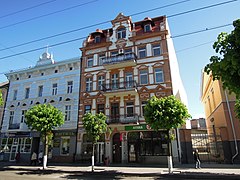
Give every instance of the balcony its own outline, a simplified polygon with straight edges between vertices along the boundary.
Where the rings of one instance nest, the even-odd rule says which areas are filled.
[[[10,130],[15,129],[19,129],[20,127],[20,123],[15,123],[13,124],[9,124],[9,129],[12,129]]]
[[[120,54],[116,56],[107,58],[108,59],[103,60],[103,65],[107,70],[111,69],[115,69],[120,68],[131,66],[136,66],[137,62],[136,64],[137,55],[136,57],[135,53],[129,53],[125,54]]]
[[[116,93],[117,91],[118,95],[120,93],[128,93],[128,94],[132,92],[136,93],[137,91],[137,85],[136,81],[124,81],[126,82],[121,82],[111,83],[103,84],[102,87],[102,91],[106,92],[107,93]]]
[[[123,115],[113,115],[107,116],[107,123],[110,124],[117,124],[122,123],[120,124],[134,123],[138,123],[139,119],[139,115],[135,114],[125,114]]]

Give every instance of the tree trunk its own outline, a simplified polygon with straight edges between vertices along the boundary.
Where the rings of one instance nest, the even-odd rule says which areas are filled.
[[[44,150],[43,165],[43,169],[46,169],[47,167],[47,162],[48,148],[48,137],[46,132],[45,134],[44,137],[45,135],[44,146]]]
[[[169,174],[173,173],[173,169],[172,158],[172,148],[171,141],[170,130],[168,130],[168,134],[169,144],[169,149],[168,164],[168,170]]]
[[[95,148],[94,147],[95,143],[93,143],[93,147],[92,156],[92,172],[94,172],[94,153],[95,155],[94,150]]]

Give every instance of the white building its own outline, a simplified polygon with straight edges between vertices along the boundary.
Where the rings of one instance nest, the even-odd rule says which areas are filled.
[[[52,55],[45,51],[39,59],[34,67],[30,67],[22,70],[11,71],[5,74],[10,82],[9,87],[9,91],[6,104],[1,132],[1,149],[3,149],[5,153],[4,159],[7,160],[14,161],[16,152],[20,151],[22,160],[29,160],[29,156],[33,151],[38,152],[42,149],[42,144],[40,140],[40,134],[34,131],[30,131],[25,123],[24,115],[28,109],[35,105],[49,103],[61,110],[65,115],[65,123],[54,131],[54,139],[49,152],[50,157],[55,161],[56,157],[58,161],[72,161],[75,153],[76,136],[78,115],[78,109],[80,77],[80,58],[67,59],[59,62],[55,62]]]

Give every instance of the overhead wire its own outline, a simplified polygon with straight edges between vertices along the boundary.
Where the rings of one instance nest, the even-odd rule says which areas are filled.
[[[206,31],[212,30],[228,26],[233,25],[231,24],[228,24],[224,25],[214,27],[208,28],[207,28],[203,30],[196,31],[178,35],[174,36],[170,37],[172,38],[175,38],[189,35],[199,33]],[[87,28],[92,27],[103,24],[107,23],[110,21],[107,21],[103,22],[87,26],[77,29],[54,35],[49,37],[41,38],[41,40],[48,39],[51,37],[55,37],[60,35],[67,34],[71,32],[79,31],[80,29],[82,30]],[[45,47],[39,47],[41,48],[37,48],[30,50],[14,54],[2,57],[0,57],[0,60],[12,57],[19,55],[28,53],[44,49]],[[231,1],[227,1],[220,3],[219,3],[212,5],[207,6],[200,8],[195,9],[197,11],[205,9],[214,7],[225,4],[234,2],[239,0],[229,0]],[[81,37],[79,38],[74,39],[66,41],[65,41],[51,45],[49,46],[52,47],[57,46],[68,43],[84,39],[87,37]],[[3,49],[0,49],[0,51],[1,51],[12,48],[17,47],[35,42],[40,41],[40,39],[32,41],[25,43],[20,44],[22,45],[17,45]],[[194,12],[194,9],[192,10],[183,12],[168,16],[166,17],[174,17],[185,14],[189,13]],[[147,11],[142,11],[143,13]],[[138,14],[140,13],[136,13],[134,14]],[[186,1],[181,1],[184,2]],[[174,4],[176,4],[175,2]],[[156,9],[155,7],[154,9]]]

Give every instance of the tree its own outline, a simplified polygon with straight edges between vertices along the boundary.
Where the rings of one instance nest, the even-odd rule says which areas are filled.
[[[2,92],[0,88],[0,106],[4,105],[3,104],[3,101]]]
[[[97,142],[100,138],[101,135],[107,131],[106,116],[102,113],[94,115],[90,113],[86,113],[83,117],[82,122],[83,120],[83,125],[86,131],[88,136],[92,138],[92,144],[93,148],[92,155],[92,173],[94,170],[94,147]]]
[[[62,112],[53,106],[49,104],[40,104],[42,105],[37,105],[32,107],[32,108],[27,111],[25,116],[27,125],[31,130],[35,130],[41,133],[41,136],[44,143],[44,152],[43,165],[43,169],[45,169],[47,164],[47,162],[48,146],[52,139],[53,134],[52,132],[55,127],[61,126],[64,122],[64,120]]]
[[[181,101],[177,99],[173,96],[171,96],[160,98],[153,96],[147,103],[144,110],[144,115],[146,123],[150,125],[150,126],[153,130],[158,131],[165,129],[168,131],[169,148],[169,152],[168,163],[169,173],[172,173],[172,164],[171,145],[171,138],[170,130],[173,129],[177,128],[184,124],[186,119],[190,118],[191,117],[186,107]]]
[[[234,20],[233,25],[235,29],[229,34],[223,32],[219,34],[217,40],[213,45],[213,49],[215,49],[215,52],[219,54],[218,56],[211,56],[210,61],[210,63],[205,66],[204,70],[207,74],[211,73],[213,78],[213,80],[219,79],[223,82],[223,87],[228,89],[230,92],[234,92],[239,99],[240,95],[240,80],[239,82],[240,76],[240,19],[239,19],[235,21]]]

